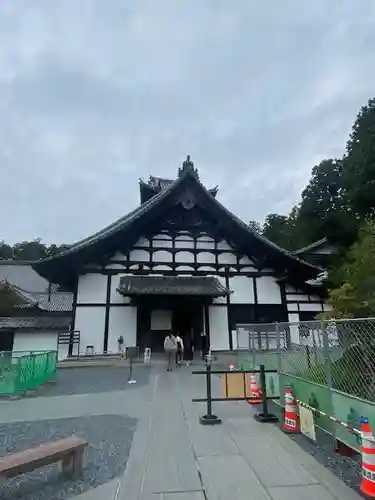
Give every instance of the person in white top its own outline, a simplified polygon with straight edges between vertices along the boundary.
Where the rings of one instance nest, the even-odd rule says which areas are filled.
[[[175,338],[177,346],[176,355],[176,364],[177,366],[181,366],[183,358],[184,345],[181,337],[178,332]]]

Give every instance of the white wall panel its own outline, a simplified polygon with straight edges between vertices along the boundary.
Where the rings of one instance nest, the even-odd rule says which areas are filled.
[[[194,271],[194,267],[190,266],[186,266],[182,265],[176,267],[176,271],[177,273],[181,271]]]
[[[152,254],[152,261],[155,262],[171,262],[173,261],[173,257],[171,252],[164,250],[158,250]]]
[[[209,306],[209,314],[210,336],[211,350],[229,350],[228,325],[228,313],[227,306]]]
[[[152,310],[151,313],[151,330],[171,330],[172,328],[172,311],[168,310]]]
[[[137,322],[137,307],[133,306],[126,306],[124,307],[111,307],[109,317],[108,344],[108,352],[118,352],[118,338],[122,335],[124,339],[124,347],[129,346],[136,346]]]
[[[298,304],[296,303],[289,303],[288,302],[287,307],[288,312],[295,312],[297,311],[298,313]]]
[[[135,261],[148,262],[150,257],[149,258],[150,254],[149,251],[140,249],[134,249],[136,250],[132,250],[129,254],[129,260],[131,261]]]
[[[87,345],[93,345],[96,353],[102,353],[103,351],[105,316],[105,307],[88,307],[82,306],[76,308],[75,325],[75,330],[80,330],[80,352],[85,354]]]
[[[217,243],[217,248],[220,250],[233,250],[233,248],[227,241],[223,240],[222,240]]]
[[[120,279],[125,276],[127,275],[125,274],[116,274],[118,275],[113,275],[111,279],[111,285],[110,302],[116,304],[121,304],[130,303],[130,299],[129,297],[125,297],[118,292],[117,289],[119,287],[120,283]]]
[[[288,314],[288,321],[291,323],[297,323],[292,325],[291,325],[289,329],[290,333],[290,339],[292,343],[298,344],[300,343],[299,332],[298,321],[299,323],[299,314],[297,313],[290,313],[292,314]]]
[[[305,302],[309,300],[308,294],[292,294],[288,293],[287,296],[287,300],[299,302],[301,301],[301,302],[305,301]]]
[[[237,263],[237,259],[236,255],[232,253],[224,252],[225,253],[218,254],[218,260],[219,264],[235,264]]]
[[[144,238],[139,239],[134,246],[139,247],[150,247],[150,241],[147,239],[143,237]]]
[[[251,304],[255,303],[254,294],[253,279],[248,277],[242,276],[229,277],[229,287],[233,292],[230,297],[231,304]]]
[[[187,235],[183,235],[181,236],[177,236],[175,239],[175,247],[178,248],[189,248],[193,249],[194,247],[194,239],[191,237]]]
[[[196,243],[197,249],[214,249],[215,247],[215,240],[212,238],[206,236],[203,236],[198,238],[197,239]]]
[[[329,304],[324,303],[323,305],[324,311],[325,312],[332,311],[333,307]]]
[[[25,351],[29,352],[34,351],[45,351],[50,350],[57,351],[57,343],[58,333],[54,331],[44,331],[24,332],[16,331],[14,336],[13,351]]]
[[[256,271],[256,268],[247,266],[244,267],[240,269],[240,273],[247,273]]]
[[[264,276],[256,279],[257,295],[259,305],[260,304],[282,304],[280,288],[274,277],[270,276]]]
[[[322,312],[321,304],[319,303],[300,303],[299,308],[300,306],[300,311],[311,311],[316,312],[314,311],[321,312]]]
[[[106,303],[107,280],[107,276],[100,274],[87,274],[79,276],[78,283],[77,303]]]
[[[157,265],[153,267],[153,271],[171,271],[173,270],[171,266],[165,265]]]
[[[206,263],[210,264],[211,263],[215,264],[215,256],[213,253],[207,252],[199,252],[197,255],[197,262],[200,263]]]
[[[246,256],[244,256],[239,259],[239,264],[246,265],[254,267],[254,265],[253,261],[252,261]]]
[[[111,258],[111,260],[122,261],[126,261],[126,256],[120,252],[116,252]]]
[[[153,238],[152,242],[152,246],[155,248],[171,248],[173,245],[172,237],[171,237],[167,235],[158,235],[157,237]]]
[[[175,253],[175,262],[178,263],[194,263],[194,255],[192,252],[184,251],[180,251]]]
[[[214,274],[216,274],[216,269],[214,267],[208,266],[199,266],[198,271],[202,271],[211,272]]]

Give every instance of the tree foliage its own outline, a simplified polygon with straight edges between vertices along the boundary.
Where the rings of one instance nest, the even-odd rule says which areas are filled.
[[[24,241],[11,246],[0,240],[0,260],[8,260],[33,261],[43,259],[62,252],[69,247],[66,245],[57,245],[53,244],[49,245],[42,244],[40,238],[32,241]]]
[[[358,233],[358,238],[352,245],[347,253],[346,257],[338,268],[333,271],[336,285],[330,292],[328,301],[331,305],[333,309],[327,316],[338,318],[363,317],[374,316],[375,312],[375,219],[365,221]]]

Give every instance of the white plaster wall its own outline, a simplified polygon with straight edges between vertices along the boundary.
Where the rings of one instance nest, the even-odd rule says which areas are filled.
[[[298,312],[298,304],[296,303],[289,303],[288,302],[287,307],[288,312]]]
[[[155,262],[164,262],[168,263],[173,261],[173,257],[171,252],[164,250],[158,250],[152,254],[152,261]]]
[[[228,313],[227,306],[209,306],[209,314],[210,336],[211,350],[229,350],[228,325]]]
[[[214,249],[215,247],[215,241],[213,238],[206,236],[202,236],[198,238],[197,239],[197,244],[196,242],[197,249]]]
[[[78,304],[85,303],[106,303],[107,280],[107,276],[100,274],[86,274],[79,276],[78,281],[77,302]]]
[[[211,264],[211,263],[215,264],[215,256],[213,253],[207,252],[199,252],[197,255],[197,263],[204,263]]]
[[[172,246],[172,237],[168,235],[164,234],[160,234],[155,236],[152,240],[152,246],[155,248],[171,248]]]
[[[21,354],[26,351],[45,351],[49,350],[53,351],[57,351],[58,332],[54,331],[37,331],[33,332],[15,332],[13,348],[14,355]],[[58,345],[58,361],[67,358],[69,345]]]
[[[134,246],[139,247],[150,247],[150,241],[147,239],[143,237],[139,239]]]
[[[307,294],[293,294],[287,293],[287,300],[292,300],[296,302],[304,301],[308,301],[309,299],[309,298]]]
[[[192,252],[186,251],[180,251],[175,253],[175,262],[178,263],[194,263],[194,255]]]
[[[137,307],[133,306],[126,306],[122,307],[117,306],[113,307],[110,307],[109,317],[108,340],[108,352],[118,352],[118,338],[122,335],[124,339],[124,346],[135,346],[137,341],[136,337],[137,329]],[[103,329],[103,339],[104,337],[104,327]]]
[[[152,310],[151,313],[151,330],[171,330],[172,326],[172,311],[170,310]]]
[[[149,251],[140,249],[134,249],[129,252],[129,261],[134,262],[132,261],[149,262]]]
[[[290,338],[292,343],[299,344],[300,341],[299,336],[299,329],[298,325],[299,319],[299,314],[297,313],[290,313],[292,314],[288,314],[288,321],[291,323],[296,323],[292,325],[291,325],[289,329],[290,329]]]
[[[230,296],[230,304],[254,304],[254,294],[253,279],[248,277],[242,276],[229,277],[229,287],[233,292]]]
[[[232,246],[226,241],[224,240],[222,240],[217,243],[217,248],[220,250],[233,250]]]
[[[183,235],[181,236],[177,236],[175,239],[175,247],[178,248],[194,248],[194,239],[191,237],[187,235]]]
[[[223,253],[218,254],[218,263],[221,264],[237,264],[237,257],[235,254],[227,252],[223,252]]]
[[[96,353],[103,353],[104,334],[105,314],[105,307],[89,307],[81,306],[76,308],[75,325],[75,330],[80,330],[80,353],[86,353],[86,345],[93,345]]]
[[[322,308],[320,303],[300,303],[299,305],[300,311],[305,311],[322,312]]]
[[[264,276],[256,279],[257,295],[259,305],[260,304],[282,304],[281,296],[280,285],[276,282],[274,277],[270,276]]]
[[[332,311],[333,307],[329,304],[324,303],[323,305],[324,311],[325,312]]]
[[[130,303],[130,299],[129,297],[125,297],[118,292],[117,289],[118,288],[120,283],[120,279],[125,276],[127,275],[125,274],[116,274],[118,275],[113,275],[111,279],[111,285],[110,302],[114,304],[121,304]]]
[[[194,271],[194,267],[190,266],[182,265],[176,267],[176,272],[178,273],[180,271]]]
[[[247,256],[244,256],[239,259],[239,264],[254,267],[255,269],[254,264]]]
[[[125,255],[118,251],[118,252],[115,253],[111,258],[111,260],[122,261],[126,261],[126,259]]]

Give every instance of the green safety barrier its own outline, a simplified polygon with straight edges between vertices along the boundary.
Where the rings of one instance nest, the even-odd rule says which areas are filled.
[[[31,390],[35,390],[43,384],[50,381],[54,380],[56,376],[57,351],[38,351],[25,353],[15,352],[8,352],[0,353],[0,396],[16,394]]]

